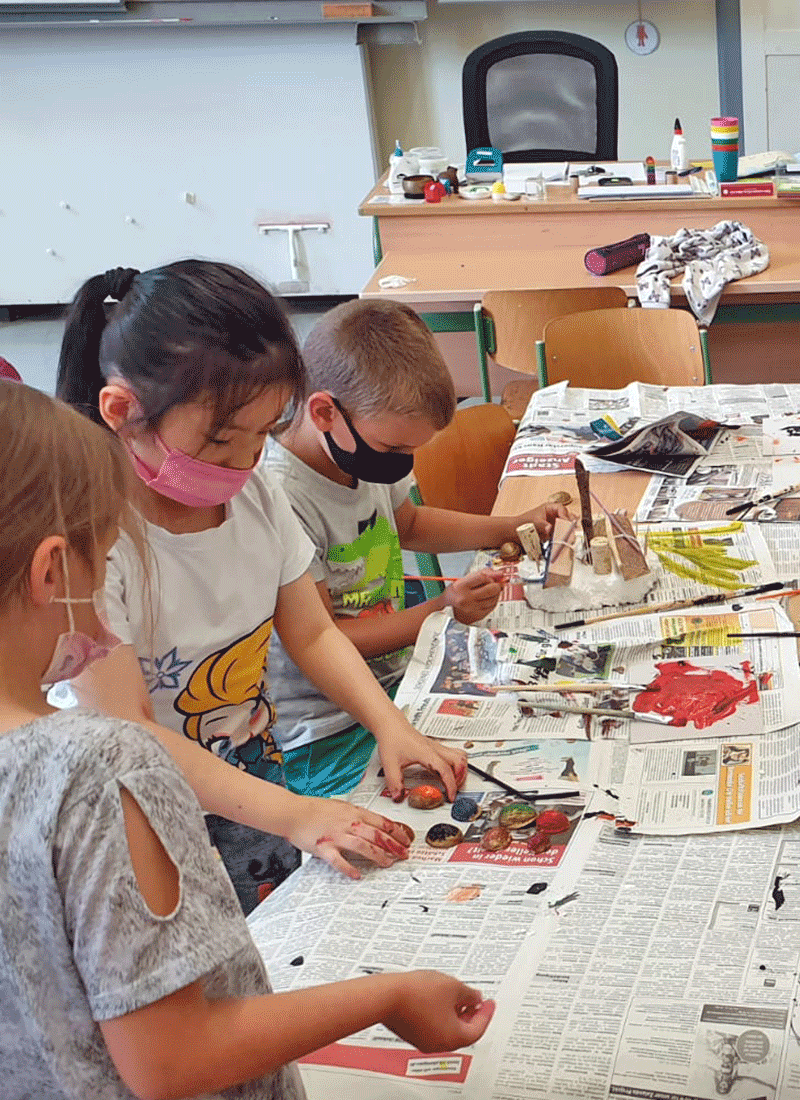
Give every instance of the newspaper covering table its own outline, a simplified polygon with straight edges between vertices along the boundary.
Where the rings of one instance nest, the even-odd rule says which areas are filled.
[[[621,391],[570,391],[563,383],[535,394],[509,458],[507,476],[565,471],[597,438],[586,434],[591,420],[609,414],[623,432],[687,408],[701,416],[737,423],[687,480],[654,477],[639,510],[638,533],[658,563],[658,579],[645,605],[728,592],[728,602],[571,626],[589,613],[550,614],[529,607],[514,568],[485,553],[476,559],[507,571],[503,598],[489,618],[468,628],[439,612],[425,621],[396,699],[420,731],[462,748],[489,778],[469,777],[466,792],[480,811],[449,850],[424,843],[429,826],[453,821],[448,803],[427,812],[389,801],[375,757],[351,801],[404,821],[415,833],[409,860],[382,872],[366,865],[355,884],[312,858],[269,897],[248,920],[277,990],[289,989],[390,969],[441,967],[497,999],[497,1012],[483,1040],[465,1051],[421,1055],[379,1025],[307,1057],[301,1067],[311,1100],[570,1100],[619,1097],[628,1100],[800,1099],[800,675],[794,638],[731,638],[731,634],[788,633],[792,625],[777,598],[738,598],[731,592],[777,579],[798,588],[800,526],[749,522],[723,514],[732,503],[799,482],[800,456],[792,450],[800,386],[720,386],[673,390],[635,384]],[[534,850],[535,819],[512,830],[507,847],[487,852],[482,840],[514,798],[494,782],[500,779],[562,815],[565,824],[546,849]],[[756,519],[792,519],[790,507],[781,514],[754,513]],[[435,777],[410,773],[407,786]]]
[[[513,442],[502,477],[547,475],[570,472],[578,455],[591,472],[613,472],[617,467],[587,453],[607,440],[598,425],[607,429],[607,418],[625,435],[683,411],[721,423],[737,425],[722,435],[707,456],[694,463],[688,478],[653,475],[636,515],[642,521],[725,519],[728,509],[771,492],[780,492],[800,482],[800,385],[777,384],[744,386],[661,387],[634,382],[620,390],[572,389],[564,381],[534,393]],[[800,520],[800,491],[770,506],[746,513],[749,520]]]

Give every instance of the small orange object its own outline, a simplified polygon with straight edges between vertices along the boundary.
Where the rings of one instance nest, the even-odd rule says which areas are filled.
[[[348,19],[366,17],[375,17],[374,3],[322,3],[322,10],[323,18],[342,19]]]
[[[408,805],[414,809],[435,809],[441,806],[445,800],[442,791],[431,785],[422,785],[411,789],[408,793]]]

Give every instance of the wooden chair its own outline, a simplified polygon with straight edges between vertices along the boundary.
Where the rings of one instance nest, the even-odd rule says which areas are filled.
[[[488,371],[488,356],[499,365],[522,374],[534,376],[536,380],[509,383],[504,390],[502,402],[509,410],[513,419],[518,419],[536,388],[543,368],[542,343],[545,325],[554,318],[581,311],[626,307],[627,295],[620,286],[599,285],[595,287],[535,290],[488,291],[476,308],[475,325],[482,384],[486,401],[492,400]]]
[[[411,495],[415,503],[434,507],[483,515],[490,515],[497,493],[500,479],[515,433],[514,424],[506,409],[499,405],[485,404],[458,409],[451,424],[425,445],[416,450],[414,456],[414,471],[418,492]],[[422,575],[441,575],[438,559],[433,555],[416,554],[417,564]],[[444,587],[438,582],[426,582],[426,596],[436,595]]]
[[[573,385],[590,388],[620,388],[633,381],[672,386],[707,384],[709,377],[701,332],[691,312],[674,309],[602,309],[564,316],[551,321],[545,327],[544,340],[545,372],[539,383],[543,386],[566,380]]]

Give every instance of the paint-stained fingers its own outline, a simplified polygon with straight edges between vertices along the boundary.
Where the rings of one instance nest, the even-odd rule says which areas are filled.
[[[314,854],[347,877],[353,880],[358,880],[362,877],[359,871],[348,862],[333,843],[328,840],[322,840],[314,847]]]
[[[392,819],[379,815],[367,810],[362,810],[362,821],[387,835],[394,841],[398,841],[403,848],[407,848],[409,844],[408,835],[402,825]]]

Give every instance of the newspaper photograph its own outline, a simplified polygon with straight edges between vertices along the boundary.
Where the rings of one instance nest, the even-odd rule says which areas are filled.
[[[590,447],[586,452],[587,456],[598,458],[622,467],[636,469],[665,476],[685,478],[694,472],[701,460],[711,454],[717,441],[729,426],[685,411],[680,411],[643,426],[617,440],[603,445]]]

